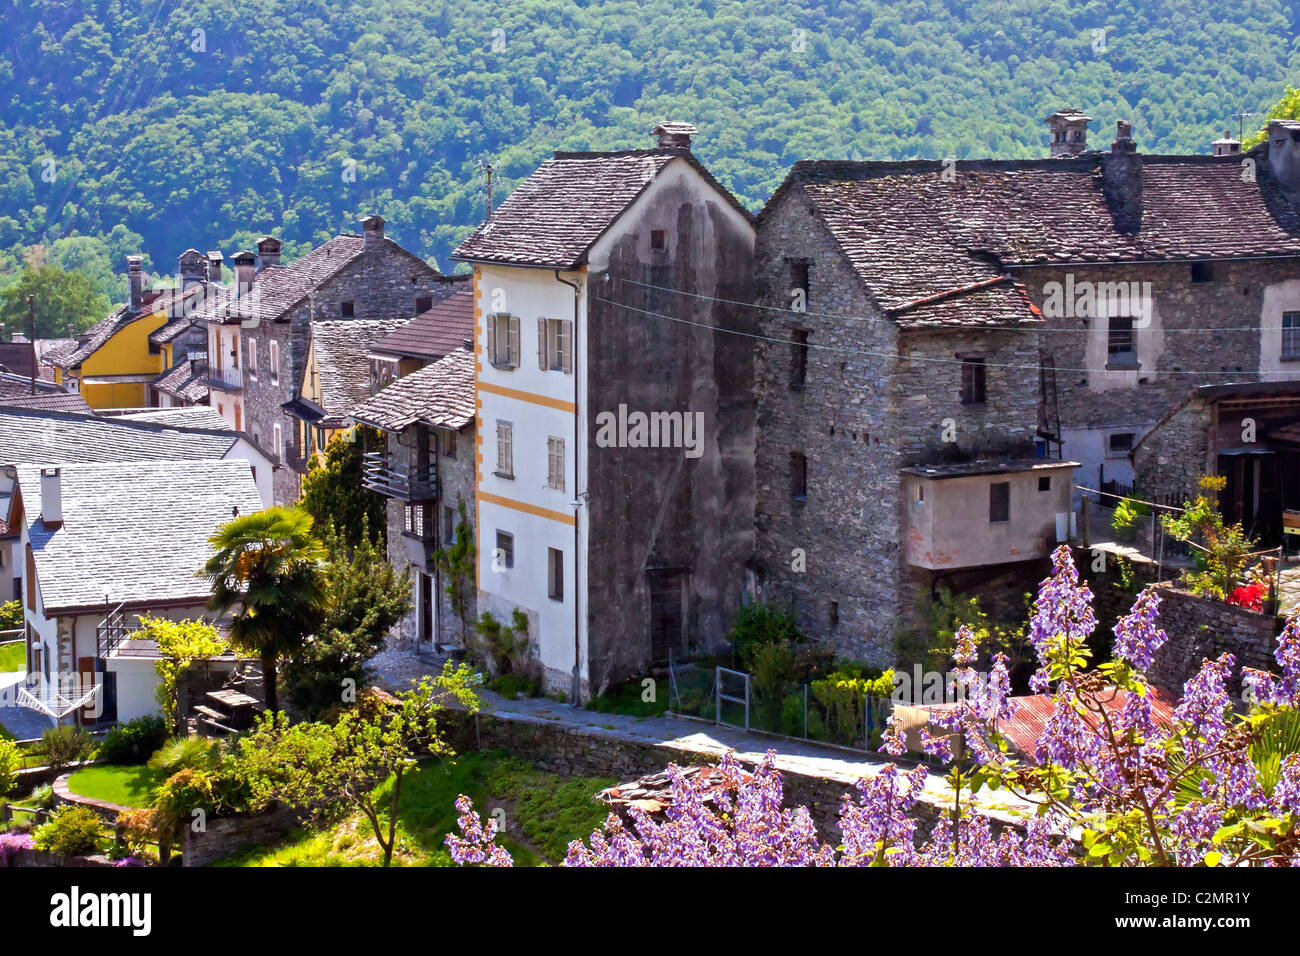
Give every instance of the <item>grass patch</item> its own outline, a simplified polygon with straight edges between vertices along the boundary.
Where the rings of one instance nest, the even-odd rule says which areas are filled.
[[[98,765],[75,771],[68,779],[68,788],[75,794],[130,807],[146,807],[152,804],[154,791],[164,780],[163,774],[142,765],[130,766]]]
[[[646,689],[640,680],[634,680],[620,685],[605,694],[595,698],[588,703],[587,709],[602,713],[614,713],[642,718],[662,716],[668,707],[667,679],[657,679],[655,689],[655,700],[647,702],[643,699]]]
[[[25,641],[16,642],[0,645],[0,672],[26,671]]]
[[[398,842],[392,864],[406,866],[452,866],[443,838],[456,827],[455,799],[461,792],[470,796],[481,814],[504,810],[506,829],[500,840],[518,865],[535,866],[561,862],[572,839],[584,839],[604,821],[608,811],[592,799],[595,793],[615,783],[612,779],[563,777],[538,770],[527,762],[500,752],[467,754],[450,761],[425,761],[405,774],[398,809]],[[251,847],[214,864],[218,866],[364,866],[380,864],[382,855],[367,821],[358,814],[329,829],[294,831],[275,847]],[[377,796],[387,799],[392,779],[377,787]]]

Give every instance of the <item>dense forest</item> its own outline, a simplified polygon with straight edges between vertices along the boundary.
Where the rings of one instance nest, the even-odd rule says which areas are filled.
[[[1143,152],[1204,152],[1238,112],[1262,112],[1277,102],[1300,69],[1300,11],[1288,0],[753,0],[613,0],[605,3],[541,0],[25,0],[0,7],[0,284],[11,282],[34,244],[52,262],[93,275],[101,295],[121,299],[121,255],[142,250],[164,272],[186,246],[232,252],[266,231],[282,235],[289,255],[355,224],[359,215],[377,210],[390,220],[393,237],[450,270],[449,251],[485,212],[480,161],[498,168],[497,201],[552,150],[647,146],[653,122],[668,115],[698,125],[697,153],[751,208],[759,207],[798,158],[1024,157],[1046,155],[1046,115],[1060,106],[1078,106],[1093,115],[1095,143],[1109,143],[1116,118],[1130,118]]]

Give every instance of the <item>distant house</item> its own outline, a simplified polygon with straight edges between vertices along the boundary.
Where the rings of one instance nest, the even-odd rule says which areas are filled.
[[[419,650],[460,643],[460,625],[445,593],[446,581],[432,559],[433,553],[454,543],[460,503],[465,503],[471,526],[476,522],[475,487],[475,364],[473,352],[461,346],[430,365],[406,374],[352,410],[353,420],[386,432],[386,448],[366,454],[364,487],[388,498],[388,557],[396,567],[409,567],[413,574],[413,613],[397,628],[399,637]],[[468,617],[473,620],[477,602],[471,585]]]
[[[152,396],[150,405],[164,408],[182,406],[207,405],[209,401],[207,353],[199,349],[187,354],[156,379],[151,384]]]
[[[30,377],[0,371],[0,407],[69,412],[80,414],[93,414],[93,410],[78,393],[69,392],[49,381],[37,378],[34,393]]]
[[[411,320],[404,319],[355,319],[311,322],[307,357],[297,395],[282,407],[296,423],[286,450],[286,462],[302,475],[314,459],[321,459],[330,439],[353,426],[349,414],[354,406],[372,393],[372,367],[370,351],[374,343]]]
[[[155,700],[157,647],[128,638],[142,614],[177,619],[203,617],[209,593],[208,582],[196,575],[212,552],[208,537],[233,516],[258,511],[263,502],[243,460],[184,460],[20,465],[16,468],[18,506],[21,511],[21,550],[25,557],[24,606],[29,684],[44,699],[61,686],[100,687],[98,701],[81,714],[81,722],[124,721],[158,711]]]

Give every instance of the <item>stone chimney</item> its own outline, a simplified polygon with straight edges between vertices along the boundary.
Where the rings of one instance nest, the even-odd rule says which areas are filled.
[[[130,313],[136,314],[141,311],[143,304],[144,278],[141,267],[143,257],[136,255],[126,257],[129,292],[128,306]]]
[[[241,293],[249,288],[253,283],[256,272],[256,266],[257,258],[255,253],[247,250],[243,250],[235,254],[232,260],[234,276],[238,289]]]
[[[208,276],[207,261],[202,253],[192,248],[186,250],[178,257],[177,268],[177,273],[180,278],[180,284],[182,291],[206,282]]]
[[[698,133],[698,129],[690,123],[665,120],[656,125],[651,132],[657,136],[659,148],[673,148],[690,149],[692,137]]]
[[[379,247],[383,243],[385,235],[385,221],[381,215],[368,215],[361,220],[364,240],[364,250],[368,252]]]
[[[1049,125],[1050,134],[1049,157],[1054,158],[1068,158],[1080,155],[1087,149],[1087,126],[1091,118],[1078,109],[1066,108],[1054,113],[1044,121]]]
[[[1267,128],[1268,140],[1268,162],[1272,174],[1292,202],[1300,200],[1300,122],[1293,120],[1271,120]]]
[[[1214,141],[1212,144],[1212,155],[1217,157],[1224,156],[1240,155],[1242,147],[1242,142],[1231,137],[1230,131],[1225,130],[1222,138]]]
[[[257,268],[258,272],[269,266],[280,266],[282,245],[280,240],[272,236],[264,236],[257,241],[258,264]]]
[[[47,530],[53,529],[61,526],[63,522],[63,516],[61,490],[61,471],[59,467],[41,468],[41,518]]]
[[[208,278],[211,283],[219,283],[222,278],[222,271],[223,257],[221,251],[207,251],[208,269]]]
[[[1122,232],[1138,232],[1141,226],[1142,214],[1142,162],[1131,133],[1131,123],[1121,119],[1117,124],[1117,134],[1110,151],[1102,156],[1103,190],[1116,226]]]

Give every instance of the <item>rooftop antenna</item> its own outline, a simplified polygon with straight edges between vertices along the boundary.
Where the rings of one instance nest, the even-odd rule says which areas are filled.
[[[479,159],[477,163],[477,167],[483,179],[483,187],[486,194],[486,216],[485,221],[490,221],[493,209],[492,198],[492,182],[493,176],[496,171],[490,160]]]
[[[1247,118],[1262,115],[1257,112],[1239,112],[1232,115],[1239,120],[1239,140],[1244,139],[1244,119]]]

